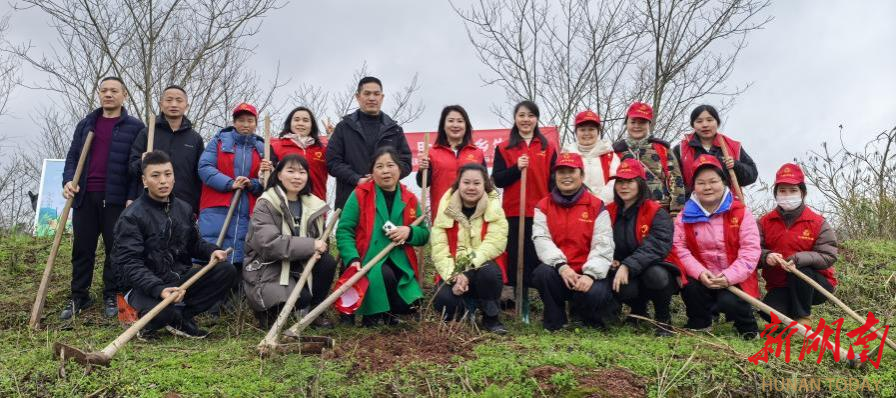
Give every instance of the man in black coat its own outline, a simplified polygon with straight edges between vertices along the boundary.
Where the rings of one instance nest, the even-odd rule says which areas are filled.
[[[156,120],[153,149],[163,151],[171,157],[177,183],[174,189],[174,193],[177,198],[185,201],[191,206],[193,214],[198,214],[198,209],[202,183],[198,173],[198,160],[204,149],[204,141],[201,135],[193,129],[190,120],[184,115],[189,107],[187,92],[181,86],[171,85],[164,89],[159,104],[160,114]],[[148,129],[144,129],[139,133],[132,146],[130,152],[129,168],[132,178],[139,182],[142,174],[141,167],[141,159],[148,146]]]
[[[343,118],[336,126],[327,146],[326,161],[329,173],[336,178],[337,184],[335,208],[342,208],[356,185],[369,181],[371,177],[367,172],[370,168],[371,157],[378,148],[392,145],[398,152],[402,179],[411,173],[411,152],[402,128],[386,114],[381,111],[384,96],[380,79],[368,76],[360,80],[356,94],[356,99],[359,109]]]
[[[114,245],[113,228],[122,211],[130,202],[128,198],[135,197],[138,187],[128,174],[128,160],[132,143],[144,125],[140,120],[128,115],[123,106],[128,91],[119,77],[107,77],[102,79],[98,91],[101,107],[87,115],[76,126],[71,144],[67,154],[63,175],[63,194],[66,199],[74,197],[72,222],[73,232],[71,298],[61,313],[59,318],[66,320],[93,304],[89,291],[93,275],[98,238],[102,235],[105,251],[105,259],[103,269],[103,289],[104,315],[111,318],[117,315],[116,295],[119,290],[111,263],[111,249]],[[76,167],[87,136],[92,130],[94,137],[77,186],[72,183]]]
[[[165,327],[174,334],[192,338],[204,338],[209,332],[199,329],[193,320],[194,316],[208,310],[212,305],[223,297],[236,278],[235,268],[226,261],[227,253],[202,239],[192,217],[192,211],[188,204],[172,195],[175,180],[172,161],[162,150],[146,153],[142,162],[142,180],[147,190],[133,204],[124,211],[115,227],[116,237],[113,258],[114,266],[119,269],[132,288],[126,295],[127,302],[136,309],[141,317],[170,295],[176,295],[174,302],[181,305],[170,305],[161,312],[141,331],[141,335],[147,338],[153,337],[158,329]],[[199,271],[192,267],[191,258],[207,259],[214,258],[220,262],[185,292],[177,288]]]

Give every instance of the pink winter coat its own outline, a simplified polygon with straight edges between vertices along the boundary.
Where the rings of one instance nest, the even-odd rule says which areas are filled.
[[[740,247],[737,258],[733,264],[728,263],[725,247],[723,223],[725,213],[713,214],[708,222],[697,223],[693,225],[698,245],[700,249],[700,257],[705,260],[707,264],[702,264],[695,258],[687,247],[686,239],[682,219],[683,213],[676,216],[673,244],[673,249],[691,278],[698,279],[703,272],[708,271],[716,275],[720,273],[724,275],[730,284],[734,285],[745,281],[756,269],[761,253],[760,238],[758,226],[754,217],[748,209],[744,209],[744,214],[740,229]]]

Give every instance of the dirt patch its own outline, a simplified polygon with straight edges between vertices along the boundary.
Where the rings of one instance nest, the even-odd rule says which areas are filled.
[[[337,346],[335,350],[327,355],[333,358],[348,358],[352,360],[355,368],[373,372],[388,370],[397,365],[413,362],[425,362],[441,364],[450,363],[455,355],[469,360],[473,355],[473,347],[491,337],[471,328],[470,324],[423,322],[409,328],[381,330],[352,342],[347,342]]]
[[[618,398],[646,396],[646,384],[643,378],[624,368],[586,369],[571,367],[560,368],[556,366],[547,365],[530,369],[526,374],[535,379],[544,393],[550,396],[557,395],[569,395],[585,397]],[[553,385],[552,376],[565,371],[569,371],[577,381],[575,387]]]

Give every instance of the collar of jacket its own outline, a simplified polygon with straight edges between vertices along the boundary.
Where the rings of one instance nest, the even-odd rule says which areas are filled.
[[[176,133],[188,130],[192,128],[192,124],[190,120],[184,115],[182,118],[181,124],[178,130],[174,131],[171,127],[167,119],[161,111],[156,118],[156,129],[164,129],[173,133]]]
[[[352,129],[359,134],[363,134],[363,129],[360,121],[361,113],[360,108],[354,112],[348,115],[343,118]],[[384,112],[381,111],[381,121],[380,132],[384,132],[389,130],[398,124],[393,119]]]
[[[581,154],[584,158],[592,158],[600,156],[614,151],[611,143],[602,139],[598,139],[593,148],[585,152],[581,151],[577,143],[572,143],[564,150],[568,152]]]
[[[222,151],[230,153],[235,153],[235,146],[240,145],[255,147],[259,142],[263,142],[262,138],[254,134],[244,135],[236,131],[235,127],[230,126],[218,132],[218,136],[222,144]]]
[[[551,194],[551,200],[562,207],[568,208],[573,206],[579,202],[583,195],[586,190],[586,188],[583,184],[577,192],[570,196],[566,196],[560,193],[559,189],[555,187]]]
[[[772,214],[772,218],[780,218],[787,227],[791,226],[802,214],[806,207],[805,202],[803,202],[800,206],[794,209],[789,211],[783,210],[780,206],[776,207]]]
[[[167,208],[174,202],[175,196],[172,188],[172,191],[167,198],[167,201],[159,201],[151,197],[148,191],[148,187],[143,189],[143,194],[139,196],[138,200],[141,200],[145,203],[151,206],[162,209]]]
[[[103,107],[99,107],[86,116],[90,121],[90,125],[95,125],[96,121],[103,113]],[[122,106],[120,115],[118,120],[115,125],[116,127],[125,121],[129,115],[124,106]]]
[[[438,214],[433,224],[441,228],[451,228],[456,221],[465,228],[469,228],[473,220],[481,217],[485,222],[490,223],[496,221],[504,216],[497,210],[502,209],[500,198],[497,191],[485,194],[478,202],[473,215],[468,218],[464,214],[462,200],[459,192],[449,192],[445,194],[440,202],[439,208],[446,209]]]
[[[682,212],[682,223],[690,223],[709,222],[712,216],[726,212],[730,209],[734,199],[730,190],[726,187],[722,201],[717,209],[710,211],[704,208],[695,197],[693,193],[686,203]]]

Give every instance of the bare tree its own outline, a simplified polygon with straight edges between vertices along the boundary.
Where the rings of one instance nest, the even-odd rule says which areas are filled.
[[[20,72],[21,63],[19,59],[12,54],[6,53],[0,53],[0,116],[5,115],[8,101],[13,91],[21,81]],[[10,15],[0,17],[0,43],[6,43],[6,32],[9,27],[9,21]]]
[[[469,38],[480,60],[492,73],[481,78],[487,84],[496,84],[504,89],[508,100],[492,107],[498,116],[507,119],[506,105],[524,99],[535,100],[542,108],[542,122],[560,126],[564,142],[572,141],[571,119],[575,112],[587,107],[597,111],[609,120],[621,119],[628,104],[636,100],[652,102],[656,116],[655,136],[668,139],[674,138],[686,125],[682,114],[696,101],[709,95],[731,98],[742,92],[743,88],[728,89],[725,85],[748,33],[764,26],[771,18],[760,19],[760,14],[769,5],[767,0],[649,0],[645,3],[622,0],[481,0],[465,10],[451,4],[465,24]],[[620,124],[606,124],[607,134],[618,138],[624,130]],[[730,43],[728,51],[718,49]]]

